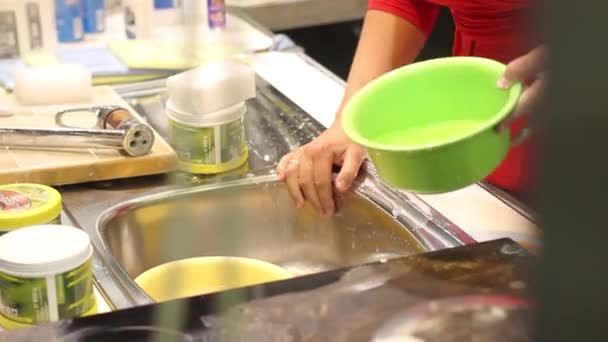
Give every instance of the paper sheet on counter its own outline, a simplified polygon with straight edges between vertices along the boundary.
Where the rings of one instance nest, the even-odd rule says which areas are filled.
[[[419,195],[419,197],[440,212],[447,218],[461,227],[472,237],[479,242],[508,237],[523,244],[539,245],[542,237],[542,231],[525,217],[515,211],[506,204],[476,184],[450,193],[427,195]]]
[[[328,127],[333,123],[344,92],[343,85],[328,77],[316,68],[294,53],[269,52],[256,55],[252,61],[257,74],[273,85],[305,111],[326,127]]]

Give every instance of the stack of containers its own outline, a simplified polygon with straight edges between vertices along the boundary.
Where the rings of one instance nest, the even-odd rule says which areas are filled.
[[[243,165],[248,160],[248,150],[245,136],[244,117],[247,110],[246,100],[255,97],[255,74],[251,67],[233,59],[209,63],[201,67],[170,77],[167,82],[169,97],[166,108],[169,119],[169,139],[179,158],[178,165],[182,171],[197,174],[217,174],[235,169]]]

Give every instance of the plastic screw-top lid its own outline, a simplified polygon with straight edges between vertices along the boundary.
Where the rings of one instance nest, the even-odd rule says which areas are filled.
[[[18,228],[36,225],[41,225],[46,224],[52,221],[60,215],[62,208],[62,202],[60,193],[56,190],[47,186],[35,184],[27,184],[23,183],[0,186],[0,231],[7,231]]]
[[[62,273],[73,269],[83,264],[93,254],[89,236],[83,231],[73,227],[57,225],[45,225],[25,228],[10,232],[0,237],[0,271],[12,275],[22,277],[43,277],[49,275]]]
[[[194,69],[170,77],[167,82],[169,96],[173,109],[178,112],[194,115],[203,115],[213,113],[235,105],[255,96],[255,74],[252,68],[246,64],[235,60],[224,60],[209,63]]]

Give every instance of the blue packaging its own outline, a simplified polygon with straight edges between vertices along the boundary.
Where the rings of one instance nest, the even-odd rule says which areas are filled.
[[[80,41],[84,38],[83,19],[82,15],[83,13],[83,9],[81,0],[55,0],[55,13],[58,36],[58,40],[61,42],[73,42]]]
[[[208,24],[211,29],[224,29],[226,26],[226,9],[225,0],[208,0]]]
[[[158,9],[166,9],[177,8],[181,7],[181,0],[154,0],[155,8]]]
[[[83,0],[83,17],[84,31],[87,33],[99,33],[105,31],[105,23],[106,17],[105,0]]]

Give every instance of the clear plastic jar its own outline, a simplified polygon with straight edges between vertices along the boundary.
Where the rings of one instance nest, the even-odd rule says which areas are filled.
[[[254,71],[250,66],[235,60],[224,60],[208,63],[202,66],[171,77],[166,81],[169,97],[166,106],[169,123],[169,139],[178,156],[178,166],[182,171],[198,174],[215,174],[233,170],[243,165],[248,160],[248,150],[245,136],[244,117],[247,111],[246,100],[255,97],[256,93]]]
[[[178,157],[178,168],[183,171],[196,174],[216,174],[233,170],[243,165],[248,160],[248,147],[245,139],[244,116],[246,112],[246,104],[243,102],[220,111],[205,115],[190,115],[175,110],[169,100],[167,104],[167,112],[169,119],[169,140]]]

